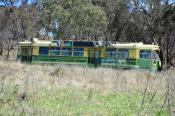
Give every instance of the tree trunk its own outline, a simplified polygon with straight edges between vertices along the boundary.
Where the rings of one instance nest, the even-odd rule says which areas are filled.
[[[9,58],[10,54],[10,50],[8,49],[6,57],[6,62]]]
[[[2,40],[1,38],[0,45],[0,56],[3,56],[3,45]]]
[[[112,35],[110,31],[111,30],[107,30],[105,34],[105,41],[108,41],[112,39]]]
[[[162,37],[160,33],[159,35],[158,44],[160,47],[160,53],[159,54],[161,62],[161,70],[162,70],[164,66],[164,62],[163,49],[164,51],[162,44]]]
[[[0,56],[3,56],[3,49],[0,49]]]

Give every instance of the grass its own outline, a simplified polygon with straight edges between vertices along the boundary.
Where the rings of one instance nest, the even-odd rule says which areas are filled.
[[[109,91],[106,93],[101,92],[94,90],[90,90],[75,88],[59,88],[51,87],[50,89],[46,88],[36,91],[33,95],[32,91],[31,93],[27,93],[27,98],[23,100],[19,100],[18,95],[17,97],[14,93],[13,88],[9,88],[4,90],[6,91],[2,97],[0,98],[4,100],[0,103],[2,104],[6,104],[2,106],[0,111],[2,115],[108,115],[117,116],[115,115],[124,116],[131,116],[136,115],[141,113],[145,113],[145,111],[140,112],[140,108],[142,97],[141,93],[139,91],[121,92],[115,92]],[[148,109],[146,110],[150,110],[145,114],[155,115],[159,115],[160,114],[162,116],[167,115],[166,109],[161,112],[160,111],[160,107],[162,103],[163,97],[159,96],[157,96],[153,105]],[[151,94],[146,97],[146,102],[149,102],[151,95]]]
[[[151,73],[147,71],[135,70],[119,70],[107,68],[98,68],[96,69],[92,68],[75,66],[53,65],[30,65],[11,62],[0,62],[0,115],[16,115],[14,116],[23,115],[46,115],[67,115],[71,116],[84,115],[100,115],[109,116],[107,115],[116,116],[133,116],[137,115],[160,116],[168,116],[170,113],[173,114],[175,101],[174,103],[174,84],[175,80],[174,76],[174,69],[168,71],[157,73]],[[166,95],[167,91],[167,82],[168,78],[170,81],[170,88],[168,97],[170,101],[170,107],[172,112],[167,112],[169,111],[168,102]]]

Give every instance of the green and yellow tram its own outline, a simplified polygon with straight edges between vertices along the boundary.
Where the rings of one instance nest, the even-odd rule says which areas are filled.
[[[33,41],[29,41],[19,42],[19,46],[20,46],[17,58],[19,60],[22,62],[41,63],[54,63],[73,64],[77,64],[93,66],[98,67],[96,66],[111,67],[128,69],[133,68],[141,68],[148,69],[156,71],[160,70],[161,66],[161,62],[158,54],[159,50],[159,46],[157,45],[148,45],[141,43],[124,43],[124,44],[107,41],[69,41],[57,40],[49,41],[39,40],[36,38],[34,38]]]

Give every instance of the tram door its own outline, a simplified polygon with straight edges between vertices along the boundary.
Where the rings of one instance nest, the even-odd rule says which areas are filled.
[[[22,48],[21,51],[21,62],[31,62],[32,60],[32,48]]]
[[[99,65],[101,65],[101,57],[100,59],[101,54],[100,50],[89,50],[88,53],[88,63],[94,65],[96,67]]]

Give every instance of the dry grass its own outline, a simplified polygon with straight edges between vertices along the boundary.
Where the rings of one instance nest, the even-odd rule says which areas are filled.
[[[148,87],[150,90],[154,90],[159,84],[162,92],[166,87],[166,80],[171,77],[171,82],[174,82],[175,78],[174,77],[175,74],[174,69],[168,71],[156,73],[152,73],[148,71],[140,70],[121,70],[106,68],[99,68],[95,69],[95,68],[82,67],[78,66],[60,65],[30,65],[12,62],[0,62],[0,76],[1,78],[5,77],[4,82],[4,84],[9,84],[20,85],[18,86],[24,85],[40,87],[52,85],[53,86],[54,85],[58,87],[69,86],[79,87],[84,88],[89,88],[105,90],[124,91],[136,89],[141,89],[145,88],[146,82],[149,75],[150,77]],[[173,86],[175,84],[172,84],[172,88]]]
[[[0,62],[0,96],[5,86],[12,86],[15,88],[14,91],[18,99],[22,99],[28,95],[28,93],[32,93],[33,96],[39,89],[44,88],[53,88],[51,87],[60,88],[73,88],[84,89],[89,90],[89,97],[91,97],[91,90],[99,91],[104,94],[108,93],[109,91],[114,92],[121,92],[140,91],[142,94],[142,101],[143,111],[140,113],[143,115],[147,112],[145,107],[144,98],[147,94],[152,93],[150,100],[150,106],[154,99],[154,95],[161,95],[165,98],[162,102],[160,107],[168,107],[168,102],[169,100],[171,113],[175,110],[173,105],[175,97],[175,72],[173,68],[167,71],[155,73],[152,73],[148,71],[140,70],[121,70],[106,68],[97,68],[97,69],[85,67],[76,66],[60,65],[33,65],[23,64],[12,62]],[[168,90],[167,82],[169,81],[170,85]],[[26,96],[22,94],[27,94]],[[37,99],[36,97],[32,99]],[[168,98],[167,96],[168,91]]]

